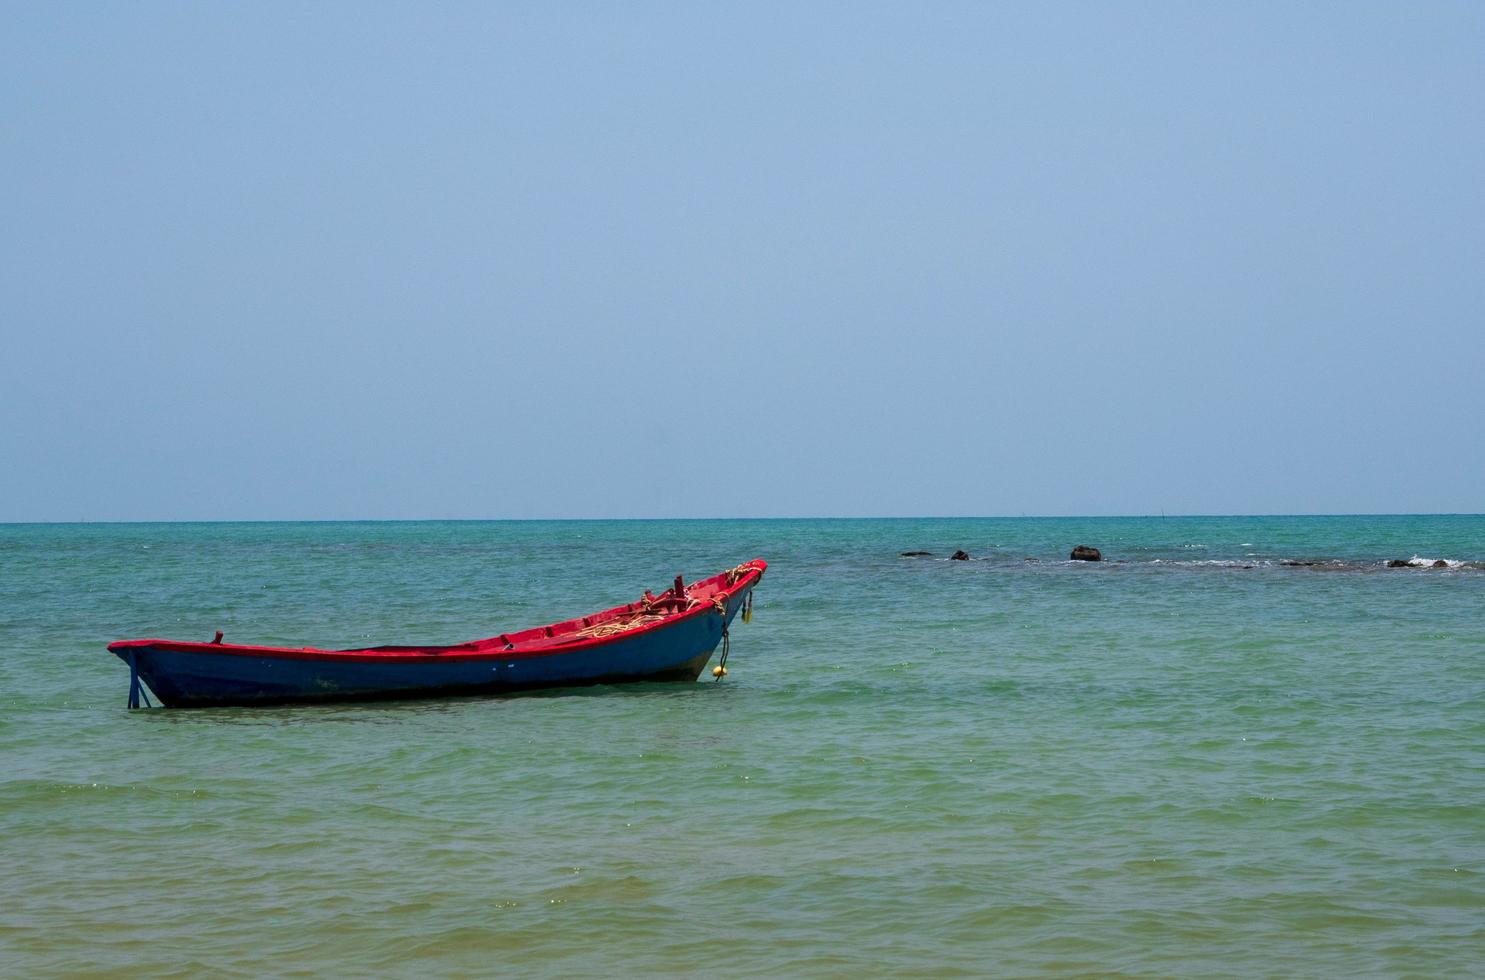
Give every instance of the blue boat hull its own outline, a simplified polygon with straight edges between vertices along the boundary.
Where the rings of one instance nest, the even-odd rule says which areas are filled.
[[[415,656],[381,657],[257,655],[139,645],[115,651],[166,707],[248,706],[333,701],[405,699],[469,695],[499,695],[535,689],[649,681],[696,681],[751,591],[750,586],[727,597],[725,614],[689,616],[663,627],[568,651],[559,648],[539,653],[484,653],[478,656]]]

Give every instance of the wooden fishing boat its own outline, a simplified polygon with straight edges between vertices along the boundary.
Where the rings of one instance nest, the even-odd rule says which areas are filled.
[[[750,619],[751,593],[768,565],[760,558],[688,586],[678,575],[672,588],[656,596],[648,591],[636,602],[563,622],[449,646],[388,646],[340,650],[224,644],[221,631],[212,642],[186,642],[156,639],[122,640],[107,647],[130,667],[129,706],[150,705],[146,685],[166,707],[196,707],[499,694],[541,688],[646,681],[696,681],[720,643],[724,648],[714,676],[725,675],[729,625],[740,610]]]

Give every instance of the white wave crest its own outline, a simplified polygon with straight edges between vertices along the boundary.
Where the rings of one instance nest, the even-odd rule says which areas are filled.
[[[1177,567],[1208,567],[1231,568],[1249,568],[1261,566],[1269,566],[1274,563],[1269,560],[1248,561],[1227,559],[1207,559],[1203,560],[1189,559],[1157,559],[1151,559],[1150,564]]]
[[[1433,567],[1456,569],[1464,567],[1466,563],[1461,560],[1437,558],[1426,558],[1416,554],[1406,560],[1408,567],[1422,568]]]

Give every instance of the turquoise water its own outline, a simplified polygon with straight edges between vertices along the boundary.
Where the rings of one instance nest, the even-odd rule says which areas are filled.
[[[0,881],[0,974],[425,974],[958,975],[1096,972],[1143,974],[1477,974],[1485,969],[1485,565],[1485,517],[108,525],[0,526]],[[586,612],[759,556],[771,561],[750,626],[737,625],[726,682],[597,689],[503,699],[272,709],[126,712],[127,669],[102,649],[112,639],[145,635],[328,646],[465,640]],[[1103,549],[1101,566],[1061,561],[1080,542]],[[1417,556],[1451,567],[1386,569],[1384,560]],[[942,560],[959,547],[976,560]]]

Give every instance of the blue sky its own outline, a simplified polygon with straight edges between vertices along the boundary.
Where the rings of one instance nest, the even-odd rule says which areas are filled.
[[[317,4],[215,4],[5,4],[0,16],[0,520],[1416,512],[1485,510],[1485,4]]]

